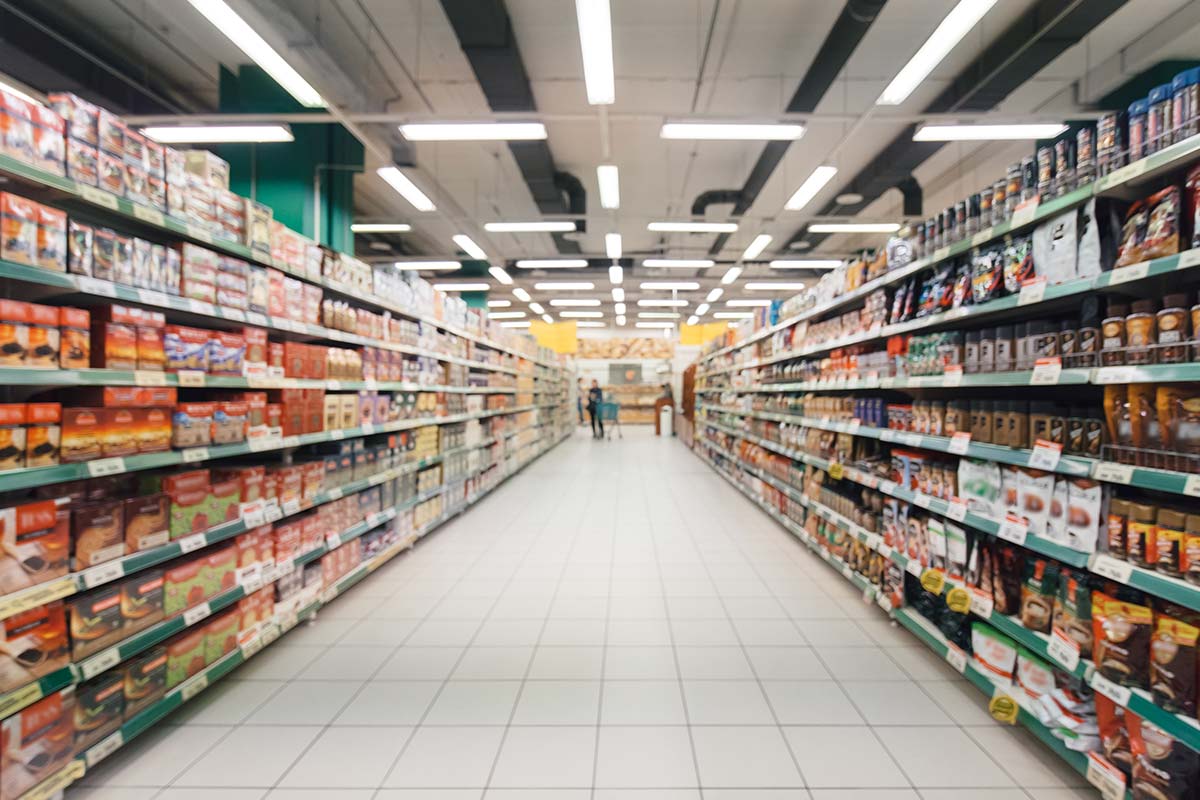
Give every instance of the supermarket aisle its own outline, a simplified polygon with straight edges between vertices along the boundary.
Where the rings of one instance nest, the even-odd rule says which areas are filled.
[[[627,428],[623,442],[595,443],[582,431],[487,499],[337,601],[311,626],[294,631],[89,775],[72,796],[89,800],[249,800],[583,798],[894,800],[962,798],[1056,800],[1095,796],[1078,777],[1022,732],[992,722],[977,691],[851,590],[840,576],[798,544],[676,441],[656,439],[644,428]]]

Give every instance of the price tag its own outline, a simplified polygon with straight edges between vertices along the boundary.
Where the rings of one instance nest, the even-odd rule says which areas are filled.
[[[301,446],[301,438],[296,435],[285,437],[280,441],[280,446],[284,448],[293,448]]]
[[[896,482],[886,479],[880,481],[878,487],[880,491],[886,494],[893,495],[895,494],[897,487]]]
[[[342,542],[340,534],[332,534],[326,537],[326,548],[330,551],[337,549],[341,546]]]
[[[1030,380],[1030,385],[1056,385],[1059,381],[1062,369],[1061,358],[1057,357],[1037,358]]]
[[[1073,672],[1078,666],[1080,659],[1080,645],[1056,628],[1052,632],[1047,647],[1047,653],[1051,659],[1057,662],[1068,670]]]
[[[286,501],[282,504],[282,511],[284,516],[290,516],[299,512],[300,508],[300,502],[298,498],[293,498]]]
[[[287,575],[294,571],[295,567],[294,561],[290,559],[280,562],[275,565],[277,576],[280,577]]]
[[[124,566],[121,561],[116,560],[86,570],[82,573],[81,578],[85,588],[91,588],[120,578],[125,575]]]
[[[282,512],[278,505],[274,504],[268,504],[264,510],[264,516],[267,522],[271,522],[272,523],[282,518]]]
[[[245,322],[246,318],[245,314],[242,310],[234,308],[224,308],[222,311],[222,315],[227,319],[240,322]]]
[[[1183,489],[1183,493],[1190,496],[1200,496],[1200,475],[1190,475],[1186,480]]]
[[[371,435],[375,433],[375,427],[373,423],[365,422],[360,425],[363,435]]]
[[[84,754],[88,769],[94,768],[99,763],[109,756],[124,744],[123,734],[118,730],[87,750]]]
[[[86,276],[81,276],[77,278],[77,284],[80,290],[86,293],[105,297],[116,298],[117,296],[116,286],[111,282],[97,279]]]
[[[206,618],[211,615],[211,609],[208,603],[206,602],[188,609],[183,614],[184,624],[190,627],[199,621]]]
[[[894,549],[888,544],[881,543],[876,548],[882,557],[888,560],[892,560]]]
[[[946,593],[946,604],[948,608],[956,613],[966,613],[970,610],[971,604],[971,595],[970,591],[962,587],[956,586]]]
[[[144,304],[165,307],[170,305],[170,301],[168,297],[165,293],[157,291],[145,289],[139,289],[137,293],[139,301]]]
[[[322,604],[328,604],[340,594],[336,585],[326,588],[321,595],[321,600]]]
[[[83,199],[89,202],[115,211],[119,209],[119,200],[115,194],[99,189],[96,187],[77,183],[77,188],[79,196]]]
[[[1125,366],[1113,366],[1111,367],[1102,367],[1095,370],[1092,377],[1092,382],[1098,384],[1121,384],[1130,383],[1133,379],[1135,375],[1135,371],[1133,367]]]
[[[1038,196],[1022,203],[1017,206],[1012,215],[1010,223],[1010,230],[1011,230],[1034,221],[1040,200]]]
[[[135,203],[133,205],[133,216],[142,221],[160,227],[164,226],[165,220],[163,213],[158,210]]]
[[[217,313],[214,304],[194,299],[189,299],[188,305],[191,312],[198,314],[213,316]]]
[[[1061,456],[1062,448],[1061,444],[1041,439],[1038,439],[1032,451],[1028,463],[1031,468],[1047,471],[1053,471],[1057,466]]]
[[[945,654],[945,660],[957,671],[961,674],[965,672],[967,660],[964,652],[959,648],[953,645],[949,645]]]
[[[166,386],[167,382],[165,373],[160,371],[146,370],[139,370],[134,372],[134,382],[136,386],[144,386],[148,387],[155,386]]]
[[[252,594],[260,589],[264,582],[263,572],[261,565],[255,564],[240,570],[241,574],[238,577],[238,583],[243,589],[244,595],[248,595]]]
[[[920,492],[915,492],[912,501],[914,504],[926,509],[930,508],[932,504],[932,497],[926,493]]]
[[[1147,277],[1150,265],[1149,261],[1142,262],[1112,270],[1110,274],[1109,285],[1117,285]]]
[[[328,435],[331,440],[340,440],[344,438],[345,434],[344,430],[340,429],[333,429],[335,430],[328,431]]]
[[[1044,298],[1047,283],[1044,277],[1030,279],[1023,282],[1019,291],[1018,300],[1018,306],[1023,306],[1042,302]]]
[[[342,386],[340,380],[326,380],[326,388],[331,391],[336,391],[341,390]]]
[[[964,521],[968,511],[967,503],[959,498],[955,498],[947,502],[946,516],[956,521],[960,522]]]
[[[920,580],[921,585],[925,590],[937,595],[941,594],[945,586],[945,577],[944,573],[936,569],[928,569],[921,573]]]
[[[1177,270],[1188,269],[1200,265],[1200,248],[1183,251],[1179,254],[1176,267]]]
[[[262,636],[256,636],[241,646],[242,654],[243,659],[248,659],[254,656],[262,649],[264,645]]]
[[[189,553],[204,547],[207,543],[206,535],[202,533],[184,537],[178,540],[178,544],[182,553]]]
[[[126,466],[123,458],[118,457],[114,458],[100,459],[87,462],[87,471],[91,477],[100,477],[118,474],[126,473]]]
[[[208,687],[208,678],[206,674],[200,674],[182,686],[180,692],[181,698],[183,702],[188,702],[199,693]]]
[[[203,227],[189,222],[186,226],[186,232],[189,237],[193,238],[205,243],[211,244],[213,240],[211,233]]]
[[[994,600],[992,596],[974,588],[970,593],[970,612],[982,618],[986,619],[990,617],[994,608]]]
[[[1132,481],[1133,473],[1133,466],[1103,461],[1097,463],[1093,470],[1093,477],[1097,480],[1128,485]]]
[[[921,447],[923,439],[920,434],[910,433],[902,433],[897,436],[897,440],[902,444],[912,447]]]
[[[193,447],[181,451],[182,463],[194,463],[200,461],[204,461],[209,459],[209,451],[207,447]]]
[[[961,365],[950,365],[945,367],[942,379],[942,385],[945,387],[956,387],[961,385],[963,377],[963,369]]]
[[[1133,564],[1102,554],[1095,554],[1089,567],[1094,574],[1128,585],[1133,573]]]
[[[1087,781],[1099,790],[1103,800],[1124,800],[1126,793],[1126,778],[1119,768],[1098,753],[1089,752],[1086,774]]]
[[[829,463],[828,470],[831,477],[836,480],[841,480],[844,476],[844,468],[842,464],[838,462]]]
[[[885,442],[891,442],[895,440],[896,436],[896,432],[890,429],[885,429],[880,432],[880,439]]]
[[[880,591],[876,598],[876,604],[889,615],[893,610],[891,598],[887,592]]]
[[[1004,520],[1000,522],[999,529],[997,532],[998,537],[1007,541],[1023,546],[1026,540],[1028,531],[1027,525],[1024,521],[1012,514],[1008,514]]]
[[[989,712],[993,718],[1000,722],[1014,726],[1019,716],[1020,707],[1016,701],[1001,689],[997,687],[988,706]]]
[[[87,680],[117,665],[122,660],[118,648],[110,648],[101,652],[81,664],[80,669],[83,678]]]
[[[249,324],[261,327],[267,327],[270,323],[267,317],[263,314],[256,312],[246,312],[246,319]]]
[[[1104,695],[1122,707],[1127,707],[1133,694],[1130,688],[1122,686],[1107,678],[1098,670],[1091,675],[1090,686],[1096,691]]]
[[[908,558],[905,568],[907,572],[917,578],[921,578],[923,570],[923,568],[919,560],[914,558]]]
[[[935,249],[932,258],[933,262],[941,261],[948,257],[950,249],[948,246]]]
[[[263,505],[257,501],[252,503],[242,504],[240,511],[240,516],[244,526],[248,529],[257,528],[265,523],[265,514]]]
[[[328,500],[331,501],[339,499],[343,496],[343,489],[340,487],[333,487],[326,492]]]

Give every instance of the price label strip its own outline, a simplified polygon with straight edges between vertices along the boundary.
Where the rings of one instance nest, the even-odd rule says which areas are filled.
[[[1059,630],[1054,628],[1047,645],[1047,653],[1051,658],[1072,673],[1078,666],[1080,659],[1080,645]]]
[[[1058,466],[1062,451],[1062,444],[1040,439],[1038,438],[1029,458],[1029,466],[1035,469],[1047,471],[1053,471]]]

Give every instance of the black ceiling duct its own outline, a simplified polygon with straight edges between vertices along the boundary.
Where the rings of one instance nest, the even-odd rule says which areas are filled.
[[[1128,0],[1039,0],[1000,35],[925,109],[923,113],[972,112],[990,110],[1065,51],[1077,43],[1124,4]],[[849,181],[863,197],[861,202],[849,205],[827,204],[819,214],[856,214],[894,186],[903,190],[916,168],[944,146],[945,142],[915,142],[911,140],[917,128],[915,124],[907,127]],[[802,238],[815,248],[829,234],[809,234],[801,227],[786,241],[785,249]],[[904,208],[909,207],[907,194]]]
[[[834,23],[793,96],[785,109],[787,113],[811,113],[836,79],[886,3],[886,0],[848,0]],[[773,141],[766,144],[741,190],[714,190],[720,193],[737,194],[732,216],[740,216],[747,212],[786,153],[791,143],[787,141]],[[709,255],[718,256],[731,234],[720,234],[710,248]],[[706,192],[697,198],[692,213],[703,197],[710,192]]]
[[[469,62],[491,109],[498,112],[537,112],[536,104],[504,0],[441,0],[442,7],[457,36],[462,50]],[[516,141],[508,144],[536,205],[543,214],[586,213],[586,192],[579,180],[556,169],[551,151],[545,141]],[[559,251],[564,254],[580,254],[579,245],[560,234],[552,234]],[[570,200],[564,203],[564,193]]]
[[[693,217],[704,217],[708,205],[738,204],[743,196],[742,190],[724,189],[716,189],[703,192],[697,196],[693,203],[691,212]]]

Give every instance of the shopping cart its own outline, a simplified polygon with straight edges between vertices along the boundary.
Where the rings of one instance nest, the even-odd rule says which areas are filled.
[[[599,407],[600,419],[605,428],[605,438],[610,439],[614,427],[616,428],[619,438],[623,439],[623,435],[620,428],[619,415],[620,404],[613,402],[600,402]]]

